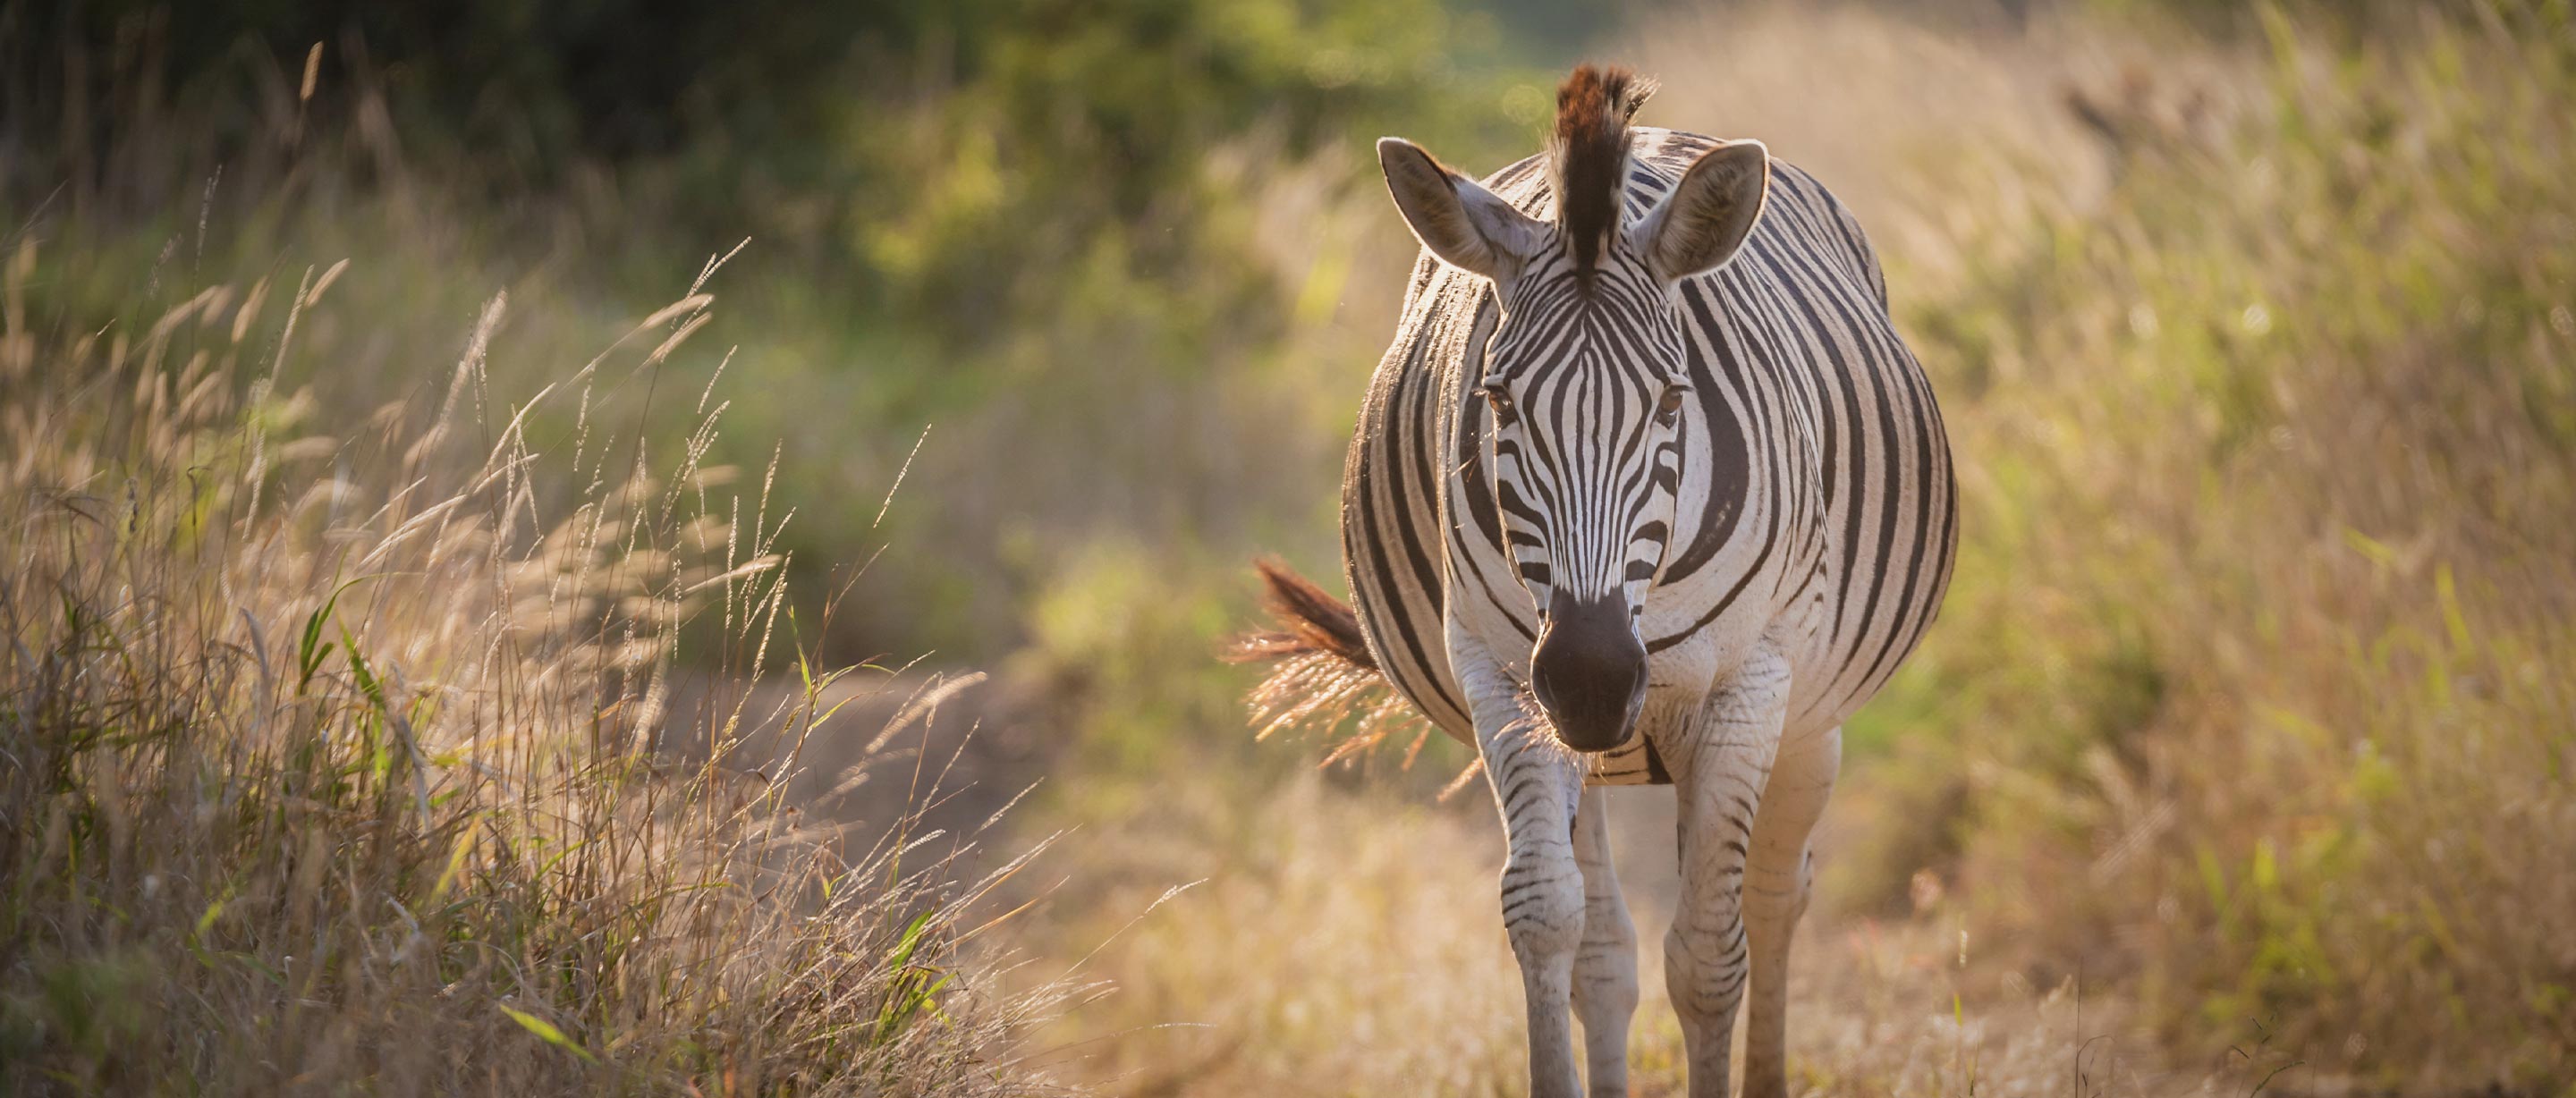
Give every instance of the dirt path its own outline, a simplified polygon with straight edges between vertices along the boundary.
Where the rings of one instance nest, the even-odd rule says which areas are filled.
[[[673,692],[663,752],[698,761],[731,729],[719,765],[765,778],[784,768],[790,802],[868,843],[899,822],[979,843],[981,864],[1025,849],[1036,833],[1072,829],[1011,901],[1042,893],[1046,903],[997,948],[1027,964],[1014,978],[1104,980],[1115,986],[1038,1038],[1061,1074],[1121,1094],[1517,1093],[1520,1025],[1511,957],[1492,908],[1501,839],[1476,790],[1445,806],[1312,776],[1285,784],[1226,773],[1089,778],[1081,795],[1015,811],[998,830],[985,830],[995,814],[1064,760],[1042,717],[975,675],[917,673],[852,677],[815,700],[832,717],[796,746],[804,702],[794,684],[685,683]],[[1802,926],[1792,979],[1793,1090],[1812,1095],[2242,1095],[2293,1057],[2267,1053],[2205,1073],[2175,1073],[2101,989],[2035,988],[1985,961],[1975,931],[1932,917],[1892,922],[1819,913]],[[1661,934],[1678,896],[1672,791],[1636,788],[1613,795],[1614,849],[1640,934],[1643,1001],[1631,1039],[1634,1095],[1683,1094],[1681,1034],[1661,991]],[[2291,1073],[2263,1092],[2298,1089]]]

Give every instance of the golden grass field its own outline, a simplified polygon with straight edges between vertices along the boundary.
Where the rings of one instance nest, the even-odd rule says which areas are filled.
[[[875,447],[866,493],[780,474],[843,426],[796,416],[865,383],[764,376],[756,331],[728,328],[725,260],[614,310],[535,274],[487,274],[453,206],[417,194],[340,204],[278,254],[173,263],[191,218],[174,211],[166,247],[21,227],[0,259],[0,618],[0,1087],[23,1094],[1519,1094],[1520,994],[1493,897],[1502,848],[1481,784],[1437,796],[1466,758],[1447,744],[1316,769],[1317,738],[1250,739],[1218,643],[1251,622],[1248,552],[1273,547],[1330,576],[1337,455],[1412,249],[1377,189],[1352,175],[1367,134],[1292,164],[1258,138],[1210,155],[1211,178],[1266,181],[1244,240],[1292,297],[1289,348],[1244,378],[1186,380],[1137,403],[1131,437],[1076,452],[1034,407],[1001,402]],[[2576,1095],[2576,250],[2576,16],[2536,2],[2386,16],[2371,34],[2273,6],[2233,38],[2150,12],[2071,6],[2012,23],[1770,5],[1641,14],[1603,51],[1664,79],[1642,121],[1764,140],[1849,200],[1887,261],[1898,317],[1939,390],[1963,471],[1961,570],[1928,646],[1855,724],[1792,974],[1792,1090],[1811,1095]],[[928,595],[867,586],[876,553],[908,535],[919,559],[1036,561],[1017,651],[983,665],[826,645]],[[1617,850],[1649,955],[1633,1054],[1639,1095],[1681,1094],[1680,1037],[1653,973],[1672,885],[1668,790],[1616,799]],[[1029,491],[1079,509],[1088,460],[1113,474],[1099,504],[1162,517],[1079,545],[1049,526],[1000,547],[959,542]],[[794,534],[820,520],[846,539],[827,561],[796,560]],[[112,301],[104,327],[45,312],[71,299]],[[1206,519],[1237,493],[1279,513]],[[744,440],[729,413],[787,436]]]

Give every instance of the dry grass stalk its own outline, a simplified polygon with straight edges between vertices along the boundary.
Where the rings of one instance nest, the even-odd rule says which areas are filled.
[[[780,799],[785,781],[650,753],[679,645],[710,642],[751,674],[778,648],[786,593],[767,484],[750,500],[722,491],[723,471],[701,467],[712,413],[676,458],[629,437],[594,399],[595,362],[521,404],[492,393],[481,363],[504,309],[496,298],[435,403],[315,434],[309,393],[283,386],[295,318],[321,296],[309,273],[285,310],[275,294],[214,287],[145,325],[62,340],[25,314],[32,249],[12,257],[0,344],[0,413],[13,444],[0,474],[0,618],[0,881],[0,1088],[15,1093],[195,1092],[1000,1094],[1050,1089],[1022,1063],[1018,1033],[1077,992],[1055,984],[995,995],[960,914],[1023,863],[968,875],[973,839],[896,829],[873,843],[805,824]],[[636,329],[627,342],[668,358],[707,313],[695,296]],[[797,738],[842,736],[813,701],[836,676],[806,665]]]

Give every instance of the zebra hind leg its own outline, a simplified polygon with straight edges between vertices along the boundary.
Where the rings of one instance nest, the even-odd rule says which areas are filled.
[[[1608,835],[1605,788],[1589,787],[1581,795],[1573,833],[1575,859],[1581,871],[1585,898],[1582,936],[1574,967],[1573,1008],[1582,1026],[1586,1049],[1588,1091],[1593,1098],[1628,1098],[1626,1050],[1631,1021],[1638,1002],[1637,937],[1613,868]]]

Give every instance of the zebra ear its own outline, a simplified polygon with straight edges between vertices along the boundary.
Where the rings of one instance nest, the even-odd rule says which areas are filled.
[[[1721,268],[1735,255],[1757,221],[1765,203],[1769,175],[1767,149],[1760,142],[1747,140],[1723,145],[1704,154],[1690,166],[1672,192],[1630,230],[1630,244],[1666,279],[1677,281]]]
[[[1498,281],[1508,277],[1544,241],[1545,226],[1482,186],[1446,168],[1424,150],[1401,138],[1385,137],[1377,145],[1381,167],[1398,210],[1418,240],[1435,255],[1452,266]]]

